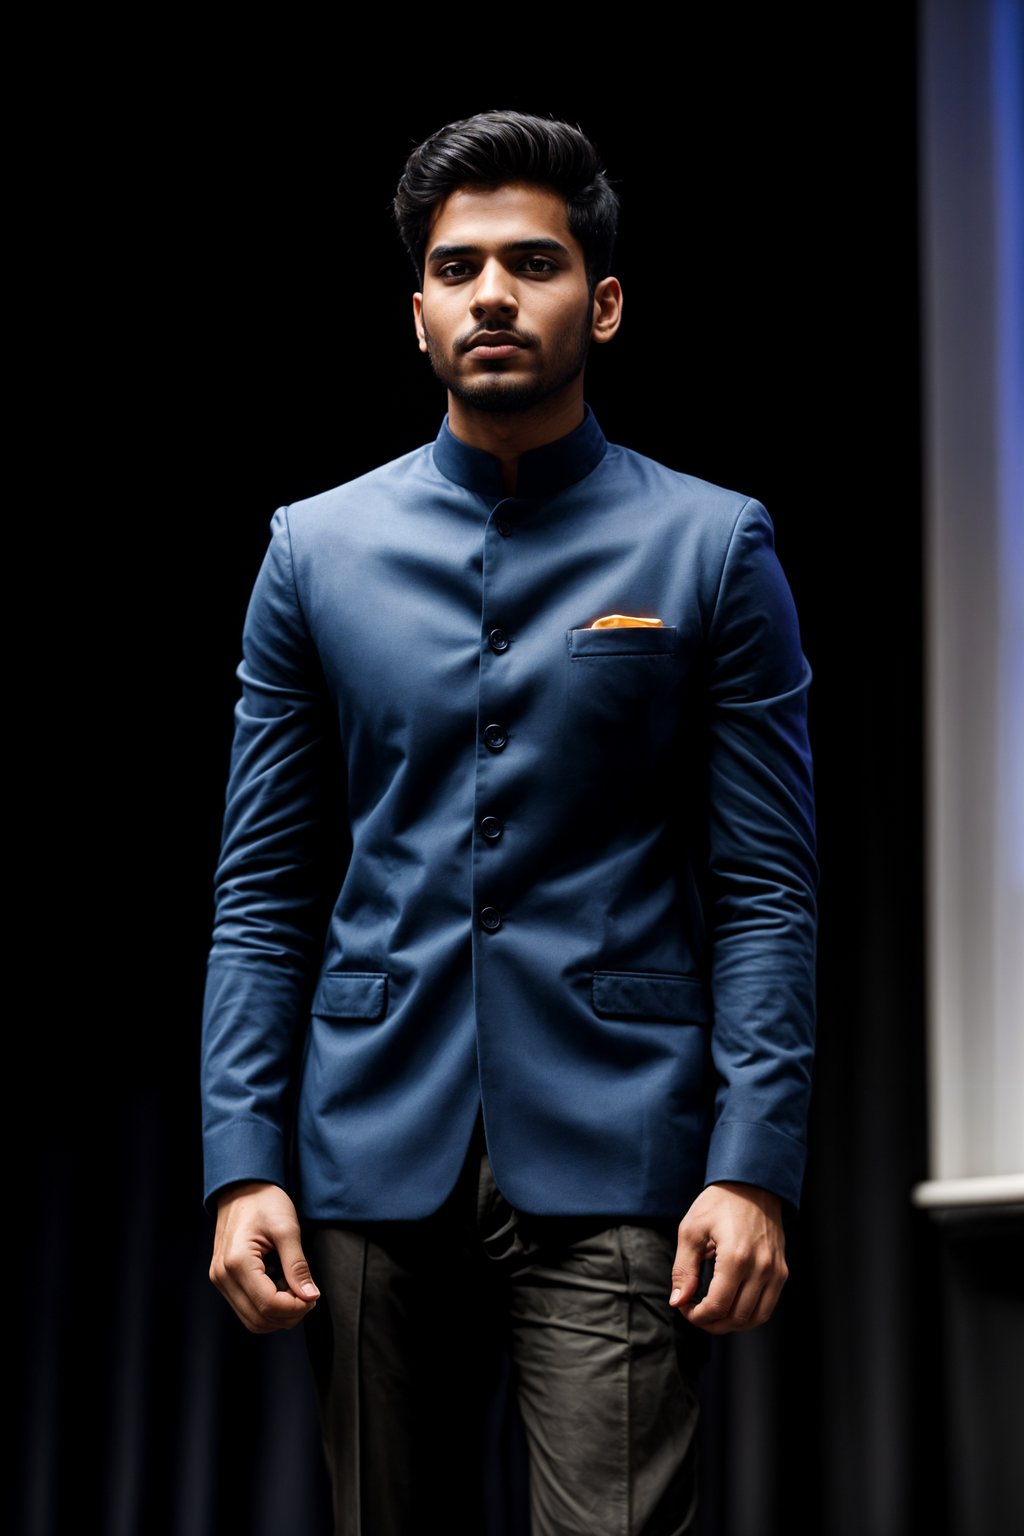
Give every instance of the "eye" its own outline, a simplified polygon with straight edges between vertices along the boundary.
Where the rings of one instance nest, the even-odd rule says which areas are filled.
[[[532,275],[547,275],[557,270],[556,263],[547,257],[535,256],[527,258],[522,265],[522,270]]]
[[[445,263],[437,269],[436,274],[437,278],[443,281],[450,282],[461,280],[469,274],[471,270],[469,264],[463,261],[450,261]]]

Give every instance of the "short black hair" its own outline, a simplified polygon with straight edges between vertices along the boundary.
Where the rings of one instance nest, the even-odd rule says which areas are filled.
[[[422,283],[428,233],[435,210],[455,189],[467,185],[499,186],[511,182],[524,182],[550,188],[565,198],[569,228],[582,248],[590,290],[609,273],[619,217],[619,200],[607,177],[596,148],[580,129],[562,121],[504,110],[492,110],[450,123],[434,132],[409,155],[392,206],[399,232]]]

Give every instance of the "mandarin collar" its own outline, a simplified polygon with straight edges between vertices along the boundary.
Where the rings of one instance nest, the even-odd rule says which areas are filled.
[[[540,499],[554,495],[589,474],[603,458],[607,449],[607,441],[589,406],[585,405],[584,419],[578,428],[561,438],[523,454],[519,461],[515,499]],[[445,477],[478,494],[501,499],[505,497],[500,460],[489,452],[466,444],[452,433],[446,413],[433,448],[434,464]]]

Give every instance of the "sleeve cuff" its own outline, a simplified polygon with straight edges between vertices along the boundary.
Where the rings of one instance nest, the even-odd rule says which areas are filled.
[[[284,1140],[280,1129],[266,1122],[255,1120],[240,1120],[206,1132],[204,1140],[204,1206],[212,1214],[216,1209],[216,1194],[227,1184],[241,1180],[254,1180],[287,1186]]]
[[[748,1183],[769,1190],[798,1210],[806,1161],[806,1146],[767,1124],[724,1121],[717,1125],[712,1133],[705,1174],[705,1184],[724,1182]]]

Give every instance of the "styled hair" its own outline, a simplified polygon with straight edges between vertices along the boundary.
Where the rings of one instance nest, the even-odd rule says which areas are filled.
[[[550,188],[565,198],[569,228],[582,248],[590,290],[610,272],[619,214],[619,199],[608,180],[595,147],[579,129],[563,122],[510,111],[492,110],[447,124],[429,137],[409,155],[392,206],[399,233],[422,283],[429,227],[436,209],[455,189],[468,185],[495,187],[511,182],[522,182]]]

